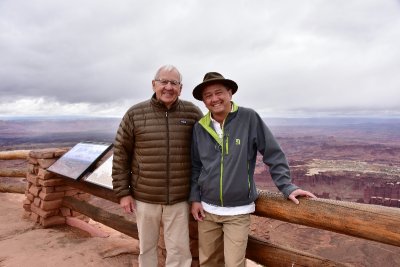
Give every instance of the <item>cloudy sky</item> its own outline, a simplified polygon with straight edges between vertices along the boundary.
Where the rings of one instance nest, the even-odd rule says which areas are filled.
[[[183,75],[183,99],[192,100],[204,110],[204,105],[192,97],[191,93],[194,86],[201,82],[206,71],[217,71],[238,83],[239,89],[233,100],[240,105],[252,107],[265,116],[400,116],[400,1],[390,0],[302,0],[266,0],[242,1],[220,0],[177,1],[95,0],[0,0],[0,115],[82,115],[121,116],[134,103],[151,98],[151,81],[158,66],[172,64],[178,67]]]

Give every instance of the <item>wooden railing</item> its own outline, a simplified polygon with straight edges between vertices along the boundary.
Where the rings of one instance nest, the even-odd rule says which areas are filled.
[[[16,150],[12,151],[0,151],[0,160],[12,160],[23,159],[27,159],[29,152],[29,150]],[[24,177],[26,174],[26,169],[24,170],[12,168],[0,168],[0,177]]]
[[[24,193],[25,188],[25,184],[24,180],[27,172],[26,168],[21,169],[21,168],[0,168],[0,192]],[[0,151],[0,160],[23,160],[27,159],[30,150],[14,150],[12,151]],[[5,182],[2,182],[4,179],[9,179]]]
[[[281,194],[259,191],[260,196],[256,202],[256,208],[255,215],[326,230],[360,238],[400,247],[400,209],[380,206],[322,199],[301,199],[299,206],[285,199]],[[250,235],[246,253],[247,258],[265,266],[350,266],[307,253],[265,241]],[[82,200],[65,195],[62,201],[64,206],[76,211],[89,217],[96,221],[108,226],[132,237],[138,239],[137,224],[124,215],[111,212]],[[64,179],[65,184],[79,190],[118,204],[117,199],[112,190],[84,181],[77,181],[70,179]]]
[[[400,209],[396,208],[322,199],[301,199],[301,203],[297,205],[287,200],[280,194],[263,191],[259,191],[260,196],[256,202],[256,210],[255,215],[326,230],[400,247]],[[347,266],[347,265],[306,253],[264,241],[250,235],[246,253],[246,257],[258,263],[268,266],[292,266],[293,262],[297,266]],[[116,215],[82,201],[69,197],[64,197],[64,205],[108,226],[137,239],[137,225],[120,215]],[[118,203],[111,190],[84,182],[78,182],[71,180],[66,180],[68,185],[110,201]]]
[[[11,151],[0,151],[0,160],[8,160],[21,159],[25,159],[28,157],[30,150],[15,150]]]

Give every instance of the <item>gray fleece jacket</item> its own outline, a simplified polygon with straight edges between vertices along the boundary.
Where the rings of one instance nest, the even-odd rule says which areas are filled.
[[[209,112],[193,127],[192,146],[192,169],[190,202],[198,202],[203,201],[212,205],[228,207],[234,207],[249,204],[256,200],[257,196],[256,186],[253,178],[256,161],[257,150],[263,155],[263,161],[269,168],[273,180],[278,189],[287,197],[298,187],[291,183],[289,167],[284,153],[274,137],[259,115],[252,109],[240,107],[233,103],[233,110],[226,118],[223,125],[223,135],[221,139],[213,128]]]

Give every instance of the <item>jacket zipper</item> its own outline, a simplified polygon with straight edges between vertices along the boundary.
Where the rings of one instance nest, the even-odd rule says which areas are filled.
[[[220,171],[220,200],[222,208],[224,206],[223,201],[223,171],[224,153],[224,144],[223,139],[222,142],[221,156]],[[222,126],[222,139],[224,138],[224,129]]]
[[[167,136],[167,202],[169,205],[169,188],[170,190],[169,186],[170,174],[169,153],[170,155],[169,150],[169,124],[168,115],[168,111],[166,111],[165,114],[166,118]]]
[[[249,168],[250,170],[249,164],[249,160],[247,163],[247,174],[248,178],[247,176],[248,182],[248,198],[250,198],[251,192],[251,186],[250,179]]]
[[[227,135],[225,136],[224,130],[224,126],[225,120],[222,125],[222,143],[221,141],[222,147],[221,155],[220,174],[220,200],[222,208],[224,206],[223,195],[223,175],[224,167],[223,169],[224,160],[224,156],[225,154],[228,155],[229,147],[228,145],[229,141],[229,135]],[[225,140],[225,145],[224,142],[224,138]]]

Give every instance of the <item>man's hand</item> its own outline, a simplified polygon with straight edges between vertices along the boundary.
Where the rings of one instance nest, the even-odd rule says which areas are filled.
[[[135,206],[135,202],[132,196],[128,195],[129,196],[125,196],[120,199],[120,205],[126,213],[132,213],[134,212],[136,208]]]
[[[201,203],[199,202],[192,202],[191,207],[191,212],[193,216],[196,221],[203,221],[203,219],[205,216],[203,208]]]
[[[303,196],[309,198],[318,198],[315,195],[310,192],[300,189],[296,189],[290,194],[288,198],[294,202],[295,204],[299,204],[299,202],[296,197],[299,196]]]

